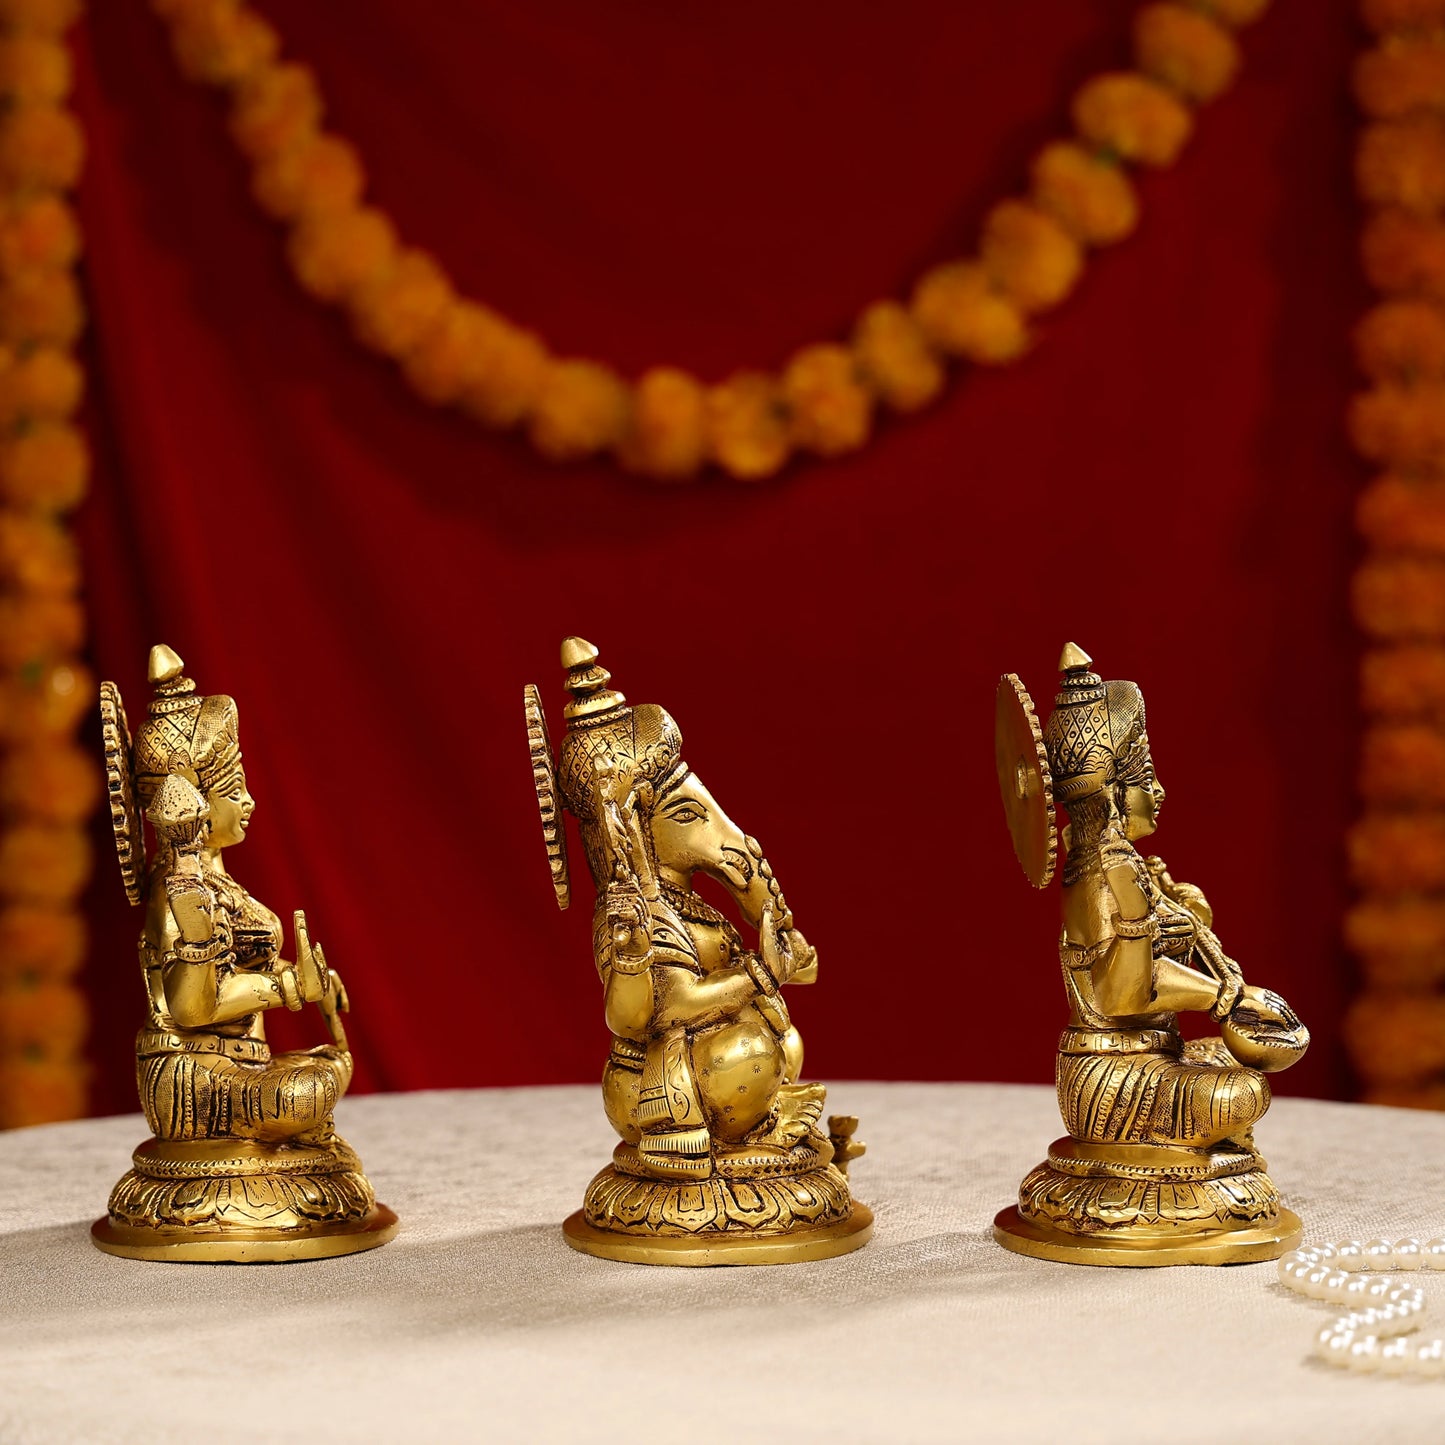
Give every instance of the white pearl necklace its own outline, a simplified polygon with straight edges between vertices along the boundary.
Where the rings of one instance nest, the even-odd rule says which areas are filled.
[[[1279,1281],[1288,1288],[1316,1299],[1348,1306],[1350,1311],[1319,1332],[1314,1352],[1329,1364],[1365,1372],[1445,1378],[1445,1340],[1437,1338],[1421,1343],[1408,1338],[1419,1326],[1425,1307],[1425,1294],[1416,1284],[1395,1277],[1395,1272],[1445,1271],[1445,1237],[1423,1242],[1409,1237],[1392,1243],[1381,1239],[1309,1246],[1287,1254],[1278,1262]]]

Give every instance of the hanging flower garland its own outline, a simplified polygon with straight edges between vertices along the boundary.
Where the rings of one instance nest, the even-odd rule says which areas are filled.
[[[434,258],[401,242],[389,216],[364,202],[364,170],[353,146],[321,128],[323,102],[310,69],[278,59],[279,37],[243,0],[151,0],[168,24],[183,73],[229,94],[232,136],[253,164],[253,191],[261,207],[289,228],[288,257],[306,291],[346,311],[359,340],[397,363],[415,391],[431,403],[456,407],[492,429],[523,427],[539,453],[556,462],[609,453],[626,470],[660,479],[685,480],[711,463],[741,481],[775,475],[797,451],[828,458],[856,450],[868,440],[877,407],[906,415],[930,404],[943,388],[948,362],[1005,365],[1028,350],[1030,318],[1059,304],[1076,287],[1088,248],[1118,243],[1135,229],[1139,209],[1127,166],[1165,167],[1174,161],[1193,129],[1193,109],[1229,87],[1241,58],[1232,29],[1259,18],[1269,0],[1182,0],[1144,5],[1135,17],[1135,70],[1096,76],[1073,97],[1074,137],[1050,144],[1034,159],[1028,196],[1001,201],[987,216],[977,255],[935,267],[920,278],[907,305],[883,299],[864,310],[847,342],[820,342],[797,350],[779,374],[745,370],[711,386],[675,367],[656,366],[630,382],[602,362],[553,356],[543,340],[486,306],[460,297]]]
[[[85,319],[74,270],[81,246],[78,220],[67,199],[79,176],[85,147],[79,124],[67,105],[72,65],[62,37],[80,12],[79,0],[0,0],[0,1128],[78,1117],[85,1112],[87,1071],[81,1055],[88,1024],[85,999],[73,981],[83,960],[86,930],[77,905],[91,868],[86,825],[100,794],[98,766],[74,739],[78,721],[92,706],[96,688],[78,659],[84,634],[77,549],[64,519],[86,490],[89,453],[72,420],[82,399],[83,375],[72,351]]]
[[[1360,961],[1364,985],[1346,1020],[1346,1040],[1370,1100],[1445,1109],[1445,0],[1362,0],[1361,14],[1376,40],[1357,60],[1353,85],[1365,118],[1356,155],[1356,185],[1367,210],[1361,250],[1365,274],[1380,298],[1355,328],[1357,363],[1371,385],[1352,400],[1349,422],[1353,443],[1362,456],[1383,469],[1358,499],[1357,526],[1367,550],[1354,578],[1352,606],[1367,643],[1360,676],[1365,723],[1359,784],[1364,807],[1348,841],[1352,871],[1361,895],[1346,919],[1347,942]]]

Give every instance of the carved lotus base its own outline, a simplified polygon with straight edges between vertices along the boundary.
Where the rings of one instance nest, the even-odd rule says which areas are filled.
[[[1048,1160],[1031,1171],[1020,1184],[1018,1207],[1003,1211],[994,1222],[997,1242],[1017,1252],[1078,1263],[1121,1265],[1241,1262],[1276,1258],[1298,1242],[1301,1226],[1296,1216],[1281,1207],[1279,1192],[1254,1151],[1229,1145],[1204,1150],[1117,1146],[1088,1146],[1066,1139],[1055,1142]]]
[[[108,1215],[92,1227],[92,1241],[105,1252],[138,1258],[196,1261],[265,1262],[339,1255],[376,1247],[395,1235],[396,1215],[378,1202],[353,1150],[338,1138],[325,1144],[276,1146],[237,1140],[164,1141],[152,1138],[135,1150],[133,1166],[111,1192]]]
[[[635,1173],[629,1146],[620,1146],[617,1159],[598,1173],[587,1188],[583,1208],[563,1224],[568,1243],[582,1252],[635,1263],[686,1265],[786,1263],[831,1257],[860,1248],[871,1238],[872,1211],[852,1200],[845,1176],[804,1144],[791,1152],[797,1165],[790,1171],[774,1150],[744,1177],[735,1160],[723,1162],[710,1177],[699,1180],[656,1179]]]

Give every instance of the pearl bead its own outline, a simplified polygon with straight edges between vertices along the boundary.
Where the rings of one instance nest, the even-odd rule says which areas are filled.
[[[1445,1340],[1436,1339],[1418,1346],[1416,1352],[1416,1368],[1418,1372],[1430,1377],[1439,1377],[1445,1374]]]
[[[1348,1283],[1352,1276],[1341,1270],[1333,1270],[1328,1273],[1322,1284],[1322,1296],[1326,1298],[1336,1298]]]
[[[1436,1237],[1426,1242],[1422,1247],[1422,1254],[1424,1258],[1425,1267],[1435,1270],[1445,1270],[1445,1237]]]
[[[1363,1301],[1371,1283],[1367,1276],[1356,1274],[1351,1276],[1342,1293],[1346,1302],[1354,1303]]]
[[[1325,1298],[1327,1294],[1326,1283],[1332,1272],[1324,1266],[1317,1266],[1303,1279],[1304,1292],[1313,1298]]]
[[[1365,1290],[1365,1295],[1367,1299],[1383,1301],[1394,1282],[1387,1276],[1382,1276],[1369,1281]]]
[[[1423,1262],[1421,1245],[1419,1240],[1412,1237],[1396,1241],[1393,1247],[1394,1268],[1399,1271],[1411,1271],[1421,1269]]]
[[[1349,1351],[1349,1358],[1351,1366],[1356,1369],[1369,1372],[1379,1367],[1377,1338],[1373,1335],[1366,1335],[1355,1340],[1351,1345]]]
[[[1358,1262],[1363,1253],[1363,1246],[1359,1241],[1352,1240],[1336,1245],[1334,1259],[1341,1268],[1359,1268]]]
[[[1326,1243],[1312,1247],[1318,1259],[1322,1262],[1326,1262],[1334,1259],[1336,1255],[1336,1245]]]
[[[1402,1375],[1409,1366],[1409,1358],[1414,1352],[1408,1341],[1404,1339],[1397,1339],[1389,1342],[1380,1350],[1382,1373],[1394,1375]]]
[[[1393,1259],[1393,1247],[1389,1242],[1382,1239],[1373,1239],[1364,1244],[1362,1252],[1362,1268],[1383,1272],[1391,1268]]]

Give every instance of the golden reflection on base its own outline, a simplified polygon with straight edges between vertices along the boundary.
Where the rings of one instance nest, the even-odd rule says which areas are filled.
[[[762,1265],[790,1264],[831,1258],[852,1252],[864,1246],[872,1236],[873,1216],[870,1209],[854,1201],[848,1218],[830,1225],[778,1235],[740,1235],[705,1233],[694,1236],[664,1235],[646,1238],[601,1230],[586,1223],[580,1210],[564,1221],[563,1232],[569,1246],[581,1252],[607,1259],[639,1264],[679,1266]]]
[[[1184,1235],[1172,1239],[1158,1236],[1139,1238],[1087,1236],[1068,1234],[1027,1222],[1013,1205],[997,1214],[992,1231],[996,1242],[1011,1251],[1036,1258],[1073,1264],[1112,1267],[1152,1267],[1178,1265],[1217,1265],[1270,1261],[1298,1246],[1302,1237],[1302,1222],[1291,1210],[1283,1209],[1267,1224]]]
[[[283,1235],[258,1231],[254,1233],[140,1229],[114,1224],[108,1216],[95,1221],[91,1229],[92,1242],[104,1252],[126,1258],[156,1261],[213,1263],[280,1263],[340,1256],[380,1247],[395,1236],[399,1219],[389,1207],[378,1203],[364,1219],[341,1226],[331,1225],[312,1231],[297,1231]]]

